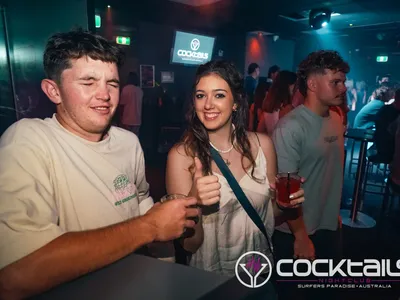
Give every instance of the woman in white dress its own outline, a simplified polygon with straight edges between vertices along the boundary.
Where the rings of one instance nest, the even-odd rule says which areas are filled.
[[[276,155],[272,141],[265,135],[246,132],[246,119],[248,111],[247,102],[243,86],[243,78],[233,64],[223,61],[212,61],[198,68],[193,93],[193,102],[188,114],[189,126],[182,140],[170,150],[167,163],[166,182],[167,192],[188,195],[196,197],[203,214],[195,228],[193,235],[181,240],[183,248],[192,255],[188,264],[195,267],[227,275],[234,276],[235,263],[241,255],[249,251],[259,251],[272,258],[270,244],[240,204],[227,181],[211,157],[210,147],[216,149],[222,157],[247,197],[263,221],[270,240],[274,229],[274,217],[284,214],[276,206],[273,195],[274,182],[277,170]],[[304,192],[302,189],[292,195],[291,207],[298,207],[304,200]]]

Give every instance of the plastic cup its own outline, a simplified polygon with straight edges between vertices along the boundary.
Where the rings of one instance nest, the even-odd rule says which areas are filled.
[[[276,177],[276,188],[277,196],[276,200],[279,207],[283,209],[287,209],[291,208],[290,201],[293,199],[290,199],[290,195],[300,190],[301,184],[301,178],[297,172],[289,172],[285,173],[279,173]]]

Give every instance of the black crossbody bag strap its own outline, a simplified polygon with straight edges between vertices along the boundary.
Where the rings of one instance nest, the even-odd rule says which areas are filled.
[[[218,152],[213,148],[210,149],[213,159],[222,173],[224,177],[225,177],[237,198],[240,203],[250,218],[263,234],[267,240],[271,252],[273,255],[273,249],[264,224],[259,215],[250,202],[240,186],[228,167]]]

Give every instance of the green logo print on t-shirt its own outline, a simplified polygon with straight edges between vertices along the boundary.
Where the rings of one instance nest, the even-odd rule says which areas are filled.
[[[114,203],[116,207],[126,202],[131,200],[137,196],[134,185],[132,184],[127,176],[123,174],[121,174],[116,177],[113,182],[115,190],[115,195],[118,200]]]

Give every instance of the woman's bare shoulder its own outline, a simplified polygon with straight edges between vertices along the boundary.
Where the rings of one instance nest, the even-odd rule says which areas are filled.
[[[272,145],[272,139],[266,134],[262,133],[248,132],[249,139],[252,147],[258,148],[260,145],[262,148],[269,147]]]
[[[193,164],[193,158],[188,152],[188,150],[183,143],[178,143],[173,146],[170,150],[168,154],[168,163],[178,167],[180,166],[186,168],[187,168]]]

